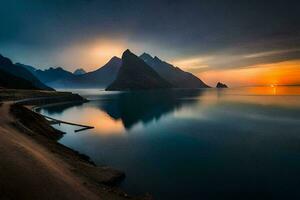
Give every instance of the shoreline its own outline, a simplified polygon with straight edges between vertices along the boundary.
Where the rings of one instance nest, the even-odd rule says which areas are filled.
[[[0,132],[9,131],[17,137],[25,137],[28,141],[40,147],[36,149],[43,149],[48,152],[43,155],[43,159],[54,157],[57,161],[51,164],[63,171],[68,171],[69,176],[68,179],[76,179],[72,183],[80,186],[69,189],[77,191],[80,187],[84,194],[89,194],[81,198],[79,193],[75,199],[151,199],[151,197],[132,197],[117,187],[117,184],[125,178],[125,173],[107,166],[98,166],[87,156],[76,151],[57,142],[58,139],[62,137],[64,133],[52,127],[46,119],[37,113],[31,110],[28,106],[41,106],[49,104],[49,98],[39,99],[32,98],[32,101],[26,101],[24,106],[21,102],[14,103],[9,101],[0,102],[0,109],[3,113],[7,112],[7,122],[4,118],[0,124]],[[64,93],[60,96],[59,92],[53,92],[50,96],[56,93],[55,98],[52,98],[50,104],[57,103],[73,103],[77,102],[77,104],[81,98],[82,103],[87,102],[87,100],[78,95],[70,93]],[[3,175],[4,172],[0,173],[0,186],[5,184],[2,178],[9,175]],[[63,196],[73,195],[69,191],[65,191],[65,194],[59,194]],[[31,192],[29,188],[26,195],[30,195]],[[70,199],[61,197],[56,199]],[[0,189],[0,198],[3,192]],[[57,176],[54,174],[49,174],[49,176]],[[35,181],[39,182],[38,177],[37,176]],[[34,155],[26,155],[30,157],[34,157]],[[18,195],[16,194],[8,194],[6,197],[10,195]],[[3,165],[8,164],[1,161]],[[44,168],[48,169],[47,164]],[[55,185],[53,189],[56,190]],[[20,188],[16,188],[18,191]]]

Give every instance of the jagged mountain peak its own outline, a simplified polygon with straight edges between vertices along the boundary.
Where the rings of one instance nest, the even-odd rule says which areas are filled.
[[[122,59],[116,56],[114,56],[109,60],[119,60]]]
[[[122,55],[122,57],[130,54],[134,54],[128,49],[124,51]]]
[[[155,61],[156,60],[161,60],[156,56],[154,56]]]
[[[140,55],[140,58],[144,60],[151,60],[154,58],[149,54],[144,52],[144,53]]]
[[[114,56],[107,62],[110,63],[114,63],[122,61],[120,60],[122,59],[116,56]]]
[[[120,68],[117,76],[113,83],[109,85],[106,89],[107,90],[144,90],[164,88],[169,88],[173,86],[165,80],[147,64],[146,65],[145,61],[128,50],[126,50],[122,56],[122,64]]]

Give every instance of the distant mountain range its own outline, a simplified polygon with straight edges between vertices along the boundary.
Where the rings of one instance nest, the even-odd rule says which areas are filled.
[[[190,73],[184,71],[162,60],[155,56],[154,57],[146,53],[139,56],[137,56],[128,50],[126,50],[123,54],[122,58],[114,57],[102,67],[94,71],[88,72],[81,68],[74,71],[73,73],[64,69],[61,67],[51,67],[45,70],[40,70],[35,67],[19,63],[13,64],[9,59],[2,56],[0,58],[0,69],[31,82],[33,86],[42,89],[51,90],[52,88],[106,88],[109,90],[139,90],[146,89],[169,88],[206,88],[210,87],[197,77]]]
[[[86,73],[59,79],[59,80],[46,83],[55,88],[105,88],[113,82],[116,78],[120,68],[122,64],[122,59],[117,57],[113,57],[109,62],[102,67],[94,71]],[[147,53],[143,53],[140,57],[144,62],[158,73],[160,77],[161,77],[172,85],[172,88],[205,88],[209,87],[208,85],[192,74],[184,71],[179,68],[159,59],[158,57],[153,57]],[[136,75],[136,72],[131,75]]]
[[[82,68],[78,68],[80,69],[76,69],[73,73],[75,75],[82,75],[86,73],[86,71]]]
[[[69,78],[75,76],[74,74],[68,71],[67,71],[60,67],[55,67],[57,68],[50,67],[49,69],[43,70],[37,69],[34,67],[27,65],[22,64],[20,63],[16,63],[17,66],[20,66],[25,68],[28,70],[41,81],[46,84],[49,85],[53,82],[64,79]]]
[[[166,80],[161,77],[157,72],[144,62],[144,61],[134,54],[129,51],[131,50],[126,50],[122,56],[122,64],[119,70],[116,78],[105,90],[144,90],[155,89],[168,88],[172,88],[172,84],[171,84]]]
[[[50,83],[51,86],[59,88],[104,88],[114,81],[116,77],[122,62],[121,58],[116,57],[112,57],[111,60],[102,67],[94,71],[86,73],[81,75],[68,77],[64,79],[63,79]]]
[[[15,81],[17,76],[18,80],[24,82],[25,79],[28,82],[23,84],[29,85],[27,83],[31,83],[29,84],[32,85],[32,89],[50,90],[54,90],[43,83],[37,78],[29,71],[24,67],[22,66],[13,64],[11,60],[1,55],[0,56],[0,69],[10,75],[11,75],[12,78],[10,82],[12,83],[7,83],[8,84],[12,86],[12,85],[16,84],[16,85],[20,83],[13,83]]]

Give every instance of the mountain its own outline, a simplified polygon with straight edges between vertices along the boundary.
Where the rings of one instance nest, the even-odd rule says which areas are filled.
[[[22,66],[13,64],[11,60],[1,55],[0,56],[0,69],[6,72],[15,76],[26,80],[30,82],[34,87],[44,90],[54,90],[44,84],[29,71],[25,68]]]
[[[68,78],[75,77],[75,74],[63,69],[62,67],[57,67],[55,68],[51,67],[48,69],[44,70],[36,69],[35,67],[19,63],[16,63],[16,65],[27,69],[29,71],[35,76],[42,82],[50,85],[54,82],[59,80],[63,80]]]
[[[16,63],[16,65],[27,69],[29,71],[34,75],[41,81],[46,84],[59,80],[64,79],[75,76],[74,74],[66,70],[65,70],[61,67],[57,67],[55,68],[51,67],[48,69],[44,70],[36,69],[36,68],[32,66],[19,63]]]
[[[220,82],[218,82],[216,86],[216,88],[228,88],[228,86],[227,85]]]
[[[82,75],[86,73],[86,71],[84,69],[80,68],[78,69],[77,69],[72,73],[75,75]]]
[[[76,76],[74,74],[68,71],[67,71],[60,67],[54,68],[50,67],[49,69],[43,70],[36,70],[34,73],[35,76],[44,83],[52,85],[51,84],[51,83],[56,81],[61,80],[72,77]]]
[[[32,66],[19,63],[15,63],[15,65],[20,66],[26,69],[32,73],[33,75],[34,73],[37,69],[36,68]]]
[[[208,88],[209,86],[207,85],[201,80],[192,74],[184,71],[179,68],[172,65],[166,62],[161,60],[157,57],[153,57],[147,53],[143,53],[140,57],[142,59],[151,67],[162,77],[173,85],[174,87],[179,88]]]
[[[35,87],[31,82],[22,78],[16,76],[1,69],[0,70],[0,88],[15,89],[30,89],[35,90],[40,88]]]
[[[86,73],[82,75],[79,75],[71,77],[51,83],[50,85],[54,87],[75,88],[93,88],[106,87],[114,81],[116,77],[122,62],[121,58],[116,57],[112,57],[111,60],[102,67],[94,71]]]
[[[151,89],[170,88],[173,86],[165,80],[154,70],[140,58],[134,54],[129,51],[131,50],[126,50],[122,56],[122,64],[120,68],[116,78],[105,90],[121,90],[119,91],[126,90],[147,90]]]

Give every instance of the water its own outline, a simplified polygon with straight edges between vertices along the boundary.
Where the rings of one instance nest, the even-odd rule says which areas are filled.
[[[162,91],[122,93],[96,90],[82,90],[76,91],[93,100],[88,103],[75,105],[66,105],[44,108],[40,112],[52,117],[69,121],[95,126],[96,129],[75,133],[73,126],[65,125],[55,127],[68,133],[59,142],[90,156],[97,164],[110,166],[125,171],[127,177],[120,187],[132,194],[141,194],[149,192],[157,199],[292,199],[300,199],[300,87],[258,87],[254,88],[242,88],[218,90],[214,89],[198,90],[168,90]]]

